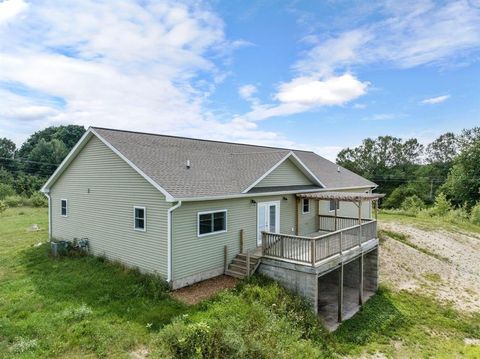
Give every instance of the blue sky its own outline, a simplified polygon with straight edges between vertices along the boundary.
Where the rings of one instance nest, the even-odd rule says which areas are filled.
[[[416,137],[425,144],[442,133],[480,125],[480,1],[318,1],[243,1],[237,0],[204,2],[134,1],[74,1],[70,2],[7,0],[0,3],[0,137],[9,137],[20,143],[33,132],[46,126],[73,123],[233,141],[310,149],[333,160],[340,148],[358,145],[363,138],[389,134],[402,137]]]

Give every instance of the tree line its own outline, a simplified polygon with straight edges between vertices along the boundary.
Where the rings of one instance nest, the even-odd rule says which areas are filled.
[[[41,187],[62,161],[80,138],[86,131],[83,126],[71,125],[53,126],[44,129],[33,134],[18,148],[12,140],[7,138],[0,138],[0,200],[11,197],[11,203],[18,202],[18,197],[28,198],[36,194]]]
[[[480,126],[469,129],[464,129],[458,134],[450,132],[444,133],[426,146],[420,144],[416,138],[403,139],[391,136],[380,136],[374,139],[370,138],[363,140],[361,145],[354,148],[346,148],[339,152],[336,160],[338,164],[363,176],[378,184],[378,192],[387,193],[382,205],[385,208],[399,208],[405,199],[413,196],[417,197],[424,204],[429,205],[434,203],[436,197],[441,193],[453,206],[471,209],[480,201]]]

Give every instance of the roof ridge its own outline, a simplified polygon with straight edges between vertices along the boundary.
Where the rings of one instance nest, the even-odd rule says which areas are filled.
[[[237,142],[225,141],[205,139],[191,137],[171,135],[148,132],[146,132],[129,130],[109,128],[103,127],[94,126],[90,126],[90,128],[94,129],[111,131],[131,133],[138,134],[154,136],[165,137],[197,141],[211,142],[218,143],[237,145],[244,146],[257,147],[274,149],[288,151],[304,152],[309,153],[314,153],[313,151],[303,150],[290,148],[269,146],[252,144]]]

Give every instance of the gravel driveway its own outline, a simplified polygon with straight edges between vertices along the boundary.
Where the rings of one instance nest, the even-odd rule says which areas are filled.
[[[394,290],[405,290],[435,296],[439,301],[451,303],[458,310],[469,312],[480,312],[480,238],[473,234],[457,233],[443,231],[426,231],[407,225],[394,222],[385,222],[380,224],[380,228],[405,234],[411,244],[425,250],[425,253],[389,237],[381,244],[380,259],[380,277],[382,281]]]

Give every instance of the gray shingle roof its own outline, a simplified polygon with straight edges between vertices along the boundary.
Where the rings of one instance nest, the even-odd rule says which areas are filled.
[[[209,197],[235,195],[240,194],[288,154],[292,151],[327,188],[354,187],[365,187],[376,186],[372,182],[345,169],[337,170],[337,165],[319,156],[312,152],[260,146],[151,134],[100,128],[94,128],[93,130],[166,191],[176,198]],[[190,169],[185,168],[187,159],[191,165]]]

